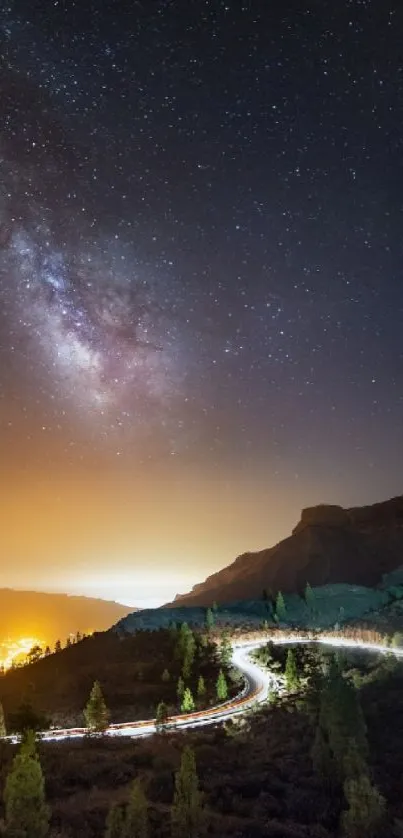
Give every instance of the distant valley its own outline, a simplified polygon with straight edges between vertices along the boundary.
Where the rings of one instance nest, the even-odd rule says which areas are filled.
[[[107,629],[117,621],[137,609],[116,603],[93,598],[8,589],[4,588],[0,590],[0,662],[25,651],[36,643],[53,646],[59,638],[64,646],[66,639],[79,633],[90,633]]]

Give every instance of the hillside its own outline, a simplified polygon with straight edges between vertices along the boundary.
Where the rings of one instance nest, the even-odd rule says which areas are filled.
[[[171,607],[186,605],[210,605],[214,602],[225,603],[241,600],[261,599],[263,590],[272,591],[295,592],[302,591],[308,581],[315,586],[337,583],[347,583],[372,587],[380,582],[382,575],[391,571],[401,564],[403,553],[403,495],[387,501],[370,506],[347,509],[337,506],[322,505],[303,510],[300,521],[290,536],[271,548],[255,553],[246,553],[238,557],[232,564],[198,584],[187,594],[177,596]]]
[[[172,711],[179,712],[177,701],[177,683],[182,670],[182,659],[178,652],[179,634],[167,631],[137,632],[131,636],[112,631],[97,633],[56,653],[44,657],[34,663],[8,671],[0,677],[0,698],[8,725],[21,702],[28,702],[40,716],[45,718],[49,724],[64,727],[84,724],[83,711],[95,679],[99,680],[111,715],[111,722],[121,722],[152,717],[159,702],[164,700]],[[215,687],[220,665],[216,658],[215,645],[196,643],[195,658],[187,683],[196,697],[198,677],[201,673],[205,680],[205,698],[209,703],[215,699]],[[165,681],[162,677],[164,670],[168,670],[169,676]]]
[[[132,607],[122,605],[114,602],[84,597],[16,590],[3,588],[0,592],[0,643],[6,638],[17,639],[23,636],[36,638],[42,642],[52,645],[59,638],[63,641],[71,634],[104,630],[126,615],[136,610]]]

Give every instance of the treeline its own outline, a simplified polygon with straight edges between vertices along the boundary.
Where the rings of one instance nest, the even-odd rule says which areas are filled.
[[[238,689],[242,679],[239,673],[231,667],[232,650],[230,637],[223,631],[219,644],[213,642],[210,633],[212,625],[207,614],[205,631],[194,632],[186,623],[172,624],[168,630],[161,630],[158,634],[164,653],[162,659],[165,664],[159,676],[160,698],[147,706],[145,718],[155,718],[158,729],[164,728],[171,716],[201,710],[218,702],[223,702]],[[0,737],[10,733],[24,734],[27,729],[38,731],[50,728],[52,718],[34,708],[32,691],[28,691],[16,709],[11,709],[8,703],[6,720],[0,700]],[[103,693],[102,676],[93,681],[89,697],[84,695],[79,713],[89,731],[100,733],[106,729],[113,714],[108,707]],[[127,642],[129,649],[132,638],[124,638],[118,641],[120,647]],[[82,726],[81,720],[63,727]],[[106,683],[106,691],[111,698],[110,685]],[[138,671],[139,682],[143,680],[142,670]],[[72,679],[78,678],[74,669]],[[126,721],[134,721],[133,716]],[[95,664],[98,659],[95,655]]]

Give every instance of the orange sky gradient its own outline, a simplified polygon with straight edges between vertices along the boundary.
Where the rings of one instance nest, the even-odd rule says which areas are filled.
[[[92,475],[78,469],[26,474],[22,471],[9,474],[0,487],[0,514],[2,563],[1,586],[89,595],[144,607],[161,605],[230,562],[241,552],[268,547],[289,534],[297,521],[302,506],[324,501],[348,503],[367,500],[352,485],[349,498],[336,481],[315,486],[306,474],[303,480],[295,476],[286,481],[273,477],[226,470],[225,477],[219,471],[204,473],[201,468],[187,469],[162,468],[130,474],[123,471],[97,468]]]

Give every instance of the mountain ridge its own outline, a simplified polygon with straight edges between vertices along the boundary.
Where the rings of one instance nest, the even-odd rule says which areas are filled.
[[[168,607],[176,607],[180,605],[210,605],[215,601],[219,604],[238,600],[261,598],[265,589],[275,594],[280,590],[290,593],[303,590],[308,582],[312,585],[322,585],[340,582],[372,586],[380,582],[383,574],[391,571],[401,564],[403,553],[403,494],[386,501],[360,507],[344,508],[338,505],[324,504],[303,509],[300,520],[294,528],[291,535],[269,548],[256,552],[246,552],[237,557],[230,565],[212,574],[203,582],[197,583],[188,594],[178,594]]]

